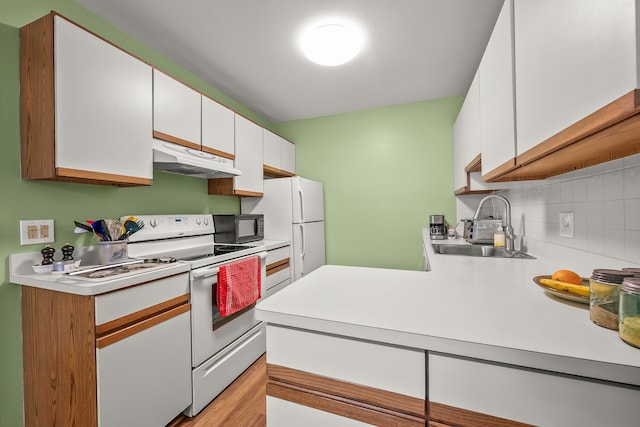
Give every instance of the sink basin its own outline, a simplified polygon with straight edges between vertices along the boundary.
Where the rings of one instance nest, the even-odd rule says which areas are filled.
[[[515,251],[508,251],[505,249],[492,246],[482,245],[463,245],[441,244],[432,244],[435,254],[468,256],[481,257],[506,258],[531,259],[536,259],[532,256],[523,252]]]

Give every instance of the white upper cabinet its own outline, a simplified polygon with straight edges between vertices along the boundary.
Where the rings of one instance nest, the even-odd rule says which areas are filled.
[[[259,126],[251,121],[237,114],[235,116],[235,167],[242,171],[242,175],[233,178],[233,193],[237,195],[257,196],[261,196],[263,192],[263,129]]]
[[[481,61],[479,68],[480,77],[479,84],[480,133],[482,160],[482,171],[483,175],[509,162],[515,165],[516,144],[515,135],[513,53],[512,10],[512,0],[506,0],[504,3]]]
[[[265,175],[277,177],[295,176],[295,146],[290,142],[268,130],[263,129],[264,147],[264,169]]]
[[[201,94],[171,77],[155,69],[153,73],[153,137],[199,150],[201,146]]]
[[[521,154],[583,118],[608,104],[637,87],[637,69],[636,0],[605,1],[601,0],[515,0],[514,10],[517,131],[517,154]]]
[[[21,129],[22,175],[24,179],[42,179],[125,186],[134,185],[150,185],[153,177],[152,158],[152,70],[150,66],[56,14],[52,13],[21,28]]]
[[[235,113],[231,110],[204,95],[202,97],[202,150],[223,157],[233,159],[235,154],[235,123],[234,119]]]
[[[454,189],[458,190],[468,186],[466,167],[481,151],[480,142],[480,121],[479,98],[479,73],[476,73],[464,101],[453,127],[453,147],[454,169]]]

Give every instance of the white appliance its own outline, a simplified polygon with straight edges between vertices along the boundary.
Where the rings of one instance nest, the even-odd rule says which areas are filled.
[[[171,257],[190,265],[191,341],[192,367],[191,371],[192,403],[185,411],[186,416],[194,416],[199,412],[265,352],[265,336],[263,324],[255,318],[253,305],[223,318],[215,302],[215,292],[220,266],[249,257],[259,256],[261,271],[260,277],[261,285],[265,284],[266,274],[265,258],[267,254],[259,242],[239,245],[219,244],[215,241],[215,230],[212,215],[136,215],[146,226],[129,238],[128,249],[129,256],[138,258]]]
[[[241,201],[241,209],[243,214],[264,214],[264,238],[270,240],[286,240],[291,242],[290,251],[290,257],[293,261],[293,280],[296,280],[325,264],[325,249],[323,183],[317,182],[296,176],[289,178],[268,179],[264,181],[263,198],[243,197]]]
[[[241,175],[241,171],[235,168],[233,160],[228,159],[205,152],[176,144],[154,139],[153,144],[153,160],[154,168],[160,170],[167,172],[201,178],[218,178],[238,176]]]

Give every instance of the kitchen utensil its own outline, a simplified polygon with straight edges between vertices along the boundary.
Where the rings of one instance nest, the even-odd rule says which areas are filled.
[[[90,225],[76,221],[74,221],[75,227],[76,225],[76,230],[73,231],[77,233],[82,232],[89,232],[93,233],[94,231],[92,227]],[[78,229],[83,230],[81,231],[75,231]]]
[[[94,234],[98,237],[99,240],[104,241],[110,241],[106,224],[104,220],[97,220],[92,223],[91,226],[93,229]]]
[[[119,240],[119,239],[123,232],[123,224],[118,220],[117,220],[108,219],[104,221],[106,222],[108,231],[112,241]]]
[[[144,227],[144,222],[141,220],[135,221],[127,219],[123,224],[124,227],[126,231],[120,236],[118,240],[124,240],[128,238],[130,236]]]

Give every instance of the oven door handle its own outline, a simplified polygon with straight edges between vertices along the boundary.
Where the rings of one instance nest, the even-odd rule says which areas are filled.
[[[204,278],[212,276],[217,275],[219,271],[219,267],[210,267],[210,268],[199,270],[192,272],[192,276],[195,278]]]
[[[208,268],[200,269],[192,272],[193,279],[194,278],[204,278],[212,276],[217,275],[219,271],[219,267],[210,267]],[[268,253],[267,251],[264,251],[257,254],[257,256],[258,256],[263,260],[267,257]]]

